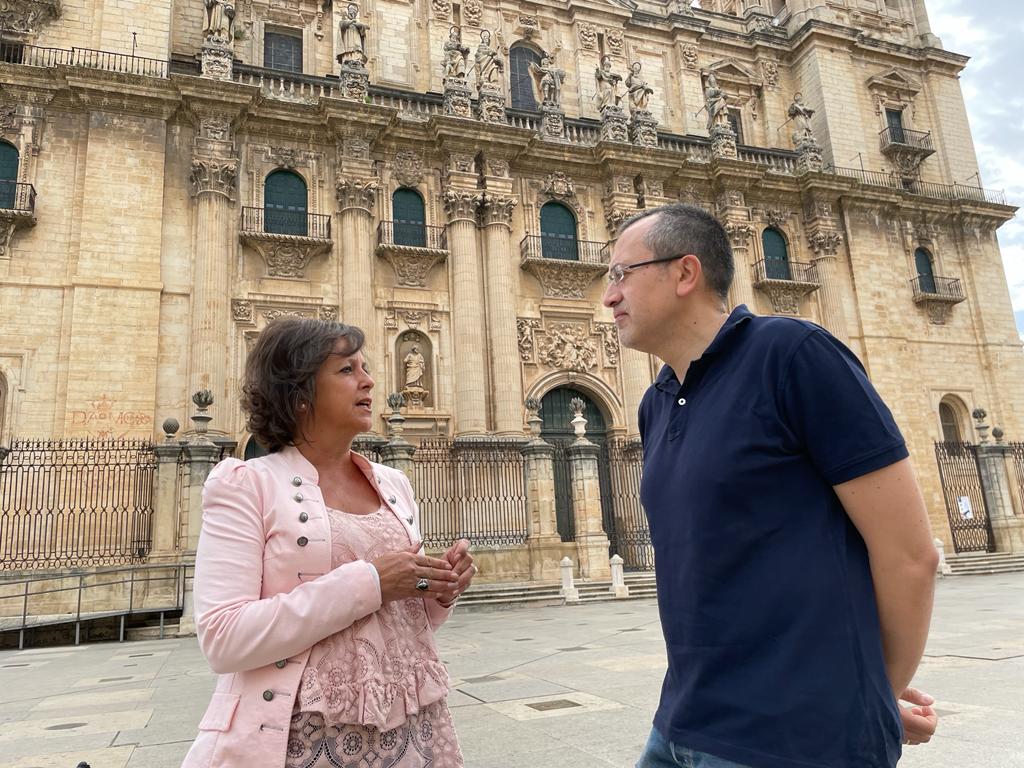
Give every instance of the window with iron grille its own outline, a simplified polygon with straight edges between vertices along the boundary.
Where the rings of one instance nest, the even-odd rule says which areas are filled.
[[[538,107],[534,91],[533,78],[529,68],[531,63],[540,64],[541,56],[531,48],[521,44],[515,44],[510,50],[510,100],[512,108],[528,111],[537,111]]]
[[[308,232],[308,195],[306,183],[297,173],[285,170],[277,170],[267,176],[264,189],[264,232],[271,233],[306,236]]]
[[[548,202],[541,209],[540,216],[542,257],[550,259],[579,260],[576,218],[570,209],[561,203],[553,202]]]
[[[302,34],[277,31],[273,32],[267,31],[264,36],[264,68],[297,73],[302,73],[303,69],[302,60]]]
[[[791,280],[792,276],[790,267],[788,250],[785,238],[776,228],[766,228],[762,234],[762,242],[765,264],[765,275],[768,279]]]

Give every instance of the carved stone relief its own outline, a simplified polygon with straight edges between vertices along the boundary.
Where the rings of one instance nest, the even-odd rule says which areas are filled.
[[[536,319],[526,318],[517,318],[518,345],[521,361],[528,363],[532,363],[535,359],[535,340],[534,335],[535,331],[541,327],[541,321]]]
[[[190,176],[190,184],[193,196],[198,196],[205,193],[221,194],[233,201],[237,190],[238,170],[238,161],[234,159],[219,160],[198,158],[193,160]]]
[[[44,27],[61,16],[62,9],[60,0],[1,0],[0,5],[0,28],[6,31],[30,35],[37,33]]]
[[[619,352],[620,348],[617,327],[614,323],[596,323],[595,327],[601,335],[603,345],[605,360],[608,366],[618,366]]]
[[[561,171],[557,171],[550,174],[546,177],[540,192],[553,199],[564,200],[576,197],[573,179]]]
[[[579,22],[577,29],[581,47],[585,50],[595,50],[597,42],[597,31],[593,24],[586,22]]]
[[[699,54],[697,46],[692,44],[688,44],[681,47],[680,52],[683,61],[684,67],[691,70],[695,70],[698,68]]]
[[[463,19],[468,26],[480,26],[483,12],[483,5],[481,0],[464,0],[462,8]]]
[[[401,186],[414,187],[422,182],[424,171],[423,161],[419,155],[409,150],[402,150],[397,153],[392,164],[392,173],[395,179]]]

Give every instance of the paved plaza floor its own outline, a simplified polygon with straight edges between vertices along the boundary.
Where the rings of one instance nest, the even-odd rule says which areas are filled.
[[[450,700],[468,768],[625,768],[632,767],[648,732],[666,662],[655,601],[639,600],[455,615],[439,634],[439,645],[454,682]],[[154,641],[0,652],[0,768],[74,768],[81,759],[95,768],[178,768],[215,683],[192,637]],[[908,748],[901,768],[1024,768],[1024,574],[949,578],[939,582],[935,620],[926,655],[915,683],[936,696],[941,717],[939,734],[930,745]]]

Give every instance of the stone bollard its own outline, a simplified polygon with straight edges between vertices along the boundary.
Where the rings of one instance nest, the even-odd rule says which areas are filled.
[[[952,567],[947,563],[944,550],[944,544],[942,540],[936,537],[933,542],[939,554],[939,560],[937,568],[937,572],[940,577],[950,575],[952,574]]]
[[[629,596],[629,589],[624,580],[624,567],[623,569],[624,560],[617,553],[610,558],[610,566],[612,583],[611,584],[610,590],[616,598],[624,598]]]
[[[560,562],[562,587],[561,592],[567,603],[579,602],[579,595],[578,590],[574,587],[573,572],[573,563],[570,558],[564,557]]]

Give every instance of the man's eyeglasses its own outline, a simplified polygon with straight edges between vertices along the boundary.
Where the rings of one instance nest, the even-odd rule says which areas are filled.
[[[626,265],[620,264],[616,264],[609,268],[607,275],[608,282],[611,284],[617,284],[621,283],[628,273],[638,268],[658,263],[671,261],[682,258],[688,254],[680,254],[672,256],[659,258]]]

